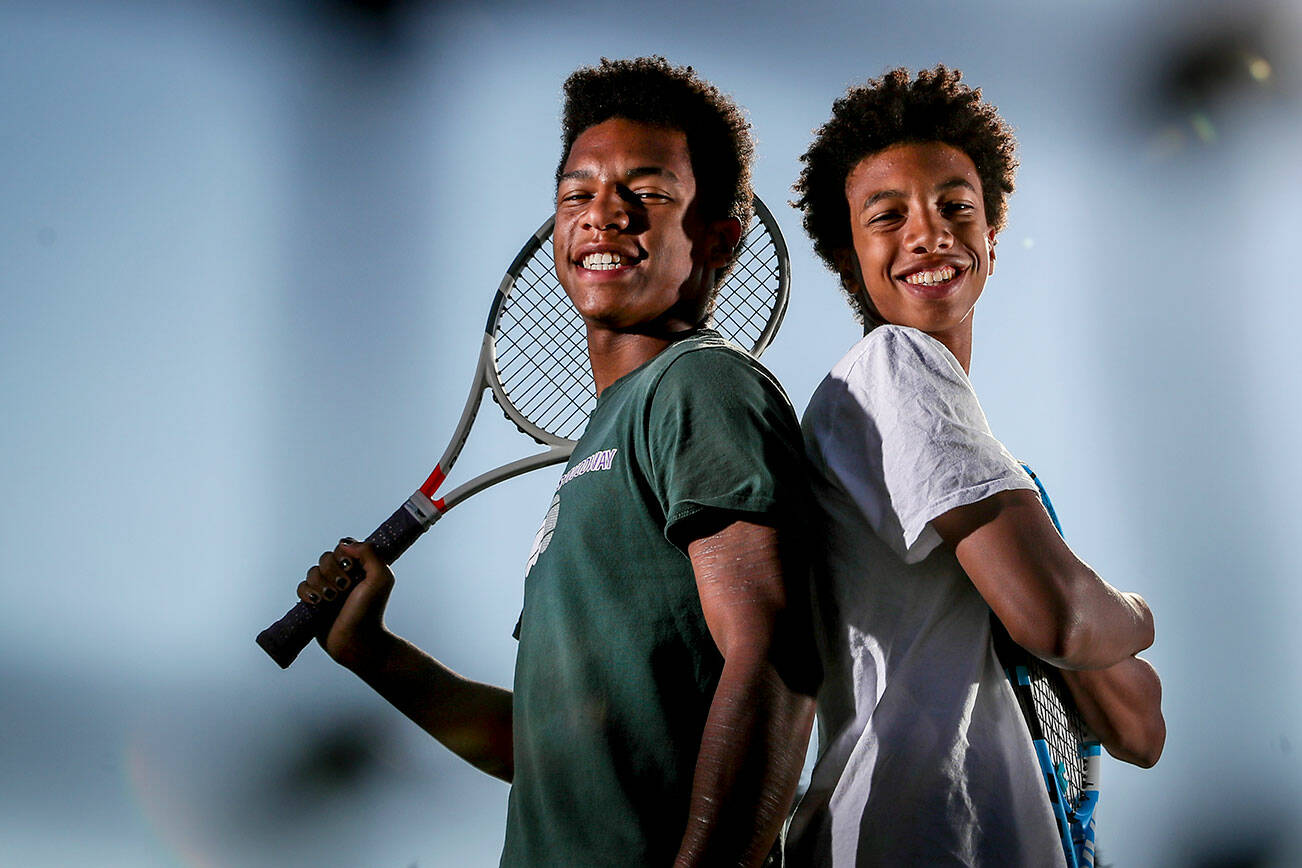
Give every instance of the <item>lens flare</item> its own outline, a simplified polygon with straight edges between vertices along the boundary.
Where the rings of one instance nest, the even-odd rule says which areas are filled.
[[[138,736],[126,745],[124,755],[127,784],[143,817],[158,839],[180,864],[189,868],[220,868],[219,863],[201,848],[195,818],[185,810],[185,800],[180,798],[144,742]]]
[[[1263,57],[1259,56],[1249,56],[1247,59],[1247,68],[1250,76],[1259,83],[1264,84],[1268,83],[1271,79],[1273,75],[1273,70],[1270,62]]]

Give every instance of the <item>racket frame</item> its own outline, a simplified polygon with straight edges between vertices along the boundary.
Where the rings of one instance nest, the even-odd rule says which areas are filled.
[[[748,241],[757,228],[762,227],[774,247],[774,255],[777,260],[778,282],[769,319],[749,350],[757,359],[771,343],[782,323],[789,303],[790,281],[790,259],[784,237],[772,213],[759,197],[755,196],[752,200],[754,217],[758,222],[757,226],[748,227],[743,242],[743,248],[749,247]],[[727,290],[729,280],[734,276],[737,263],[722,280],[717,291],[720,295]],[[716,307],[718,298],[716,294]]]
[[[471,388],[452,439],[431,474],[408,501],[408,509],[427,529],[446,512],[467,498],[492,485],[530,471],[562,462],[571,456],[576,441],[555,435],[537,426],[514,405],[501,381],[497,365],[496,330],[507,300],[524,266],[550,238],[554,224],[554,217],[548,217],[518,253],[500,282],[489,313]],[[454,489],[446,497],[435,499],[435,495],[454,464],[467,440],[486,390],[490,390],[509,421],[539,444],[549,447],[546,451],[523,457],[485,472]]]
[[[495,333],[508,299],[525,265],[551,239],[555,216],[547,218],[519,251],[499,284],[489,312],[471,389],[448,447],[424,483],[366,540],[386,564],[392,564],[430,527],[457,504],[487,487],[530,471],[563,462],[571,456],[577,441],[548,432],[527,418],[511,400],[498,371]],[[509,421],[525,434],[548,449],[504,464],[478,475],[441,498],[435,497],[467,440],[486,390],[491,392]],[[287,668],[311,639],[329,628],[346,598],[346,592],[333,601],[310,604],[300,601],[279,620],[258,634],[256,642],[282,668]],[[789,299],[790,265],[786,244],[774,216],[758,197],[752,198],[757,223],[747,228],[738,258],[744,254],[756,229],[761,227],[774,248],[777,283],[764,325],[749,351],[757,357],[768,347],[782,323]],[[737,262],[716,288],[715,303],[730,288]]]
[[[412,514],[428,528],[452,507],[490,486],[530,471],[563,462],[571,456],[577,441],[555,435],[537,426],[514,405],[502,383],[498,371],[495,334],[508,297],[525,264],[551,237],[554,227],[554,216],[546,219],[517,255],[501,281],[490,310],[472,387],[453,438],[430,476],[408,502]],[[520,431],[548,449],[487,471],[459,486],[443,498],[434,499],[436,492],[455,462],[467,439],[485,390],[489,389],[506,416]],[[749,350],[757,358],[769,346],[781,325],[789,302],[790,272],[789,256],[785,241],[773,215],[757,196],[752,201],[757,225],[749,228],[745,241],[758,228],[762,228],[774,245],[778,268],[778,283],[770,316]],[[733,272],[728,272],[716,291],[716,305],[718,295],[726,292]]]
[[[1046,679],[1046,688],[1054,694],[1057,702],[1065,708],[1070,700],[1065,684],[1053,683],[1045,664],[1027,659],[1022,662],[1010,661],[1008,657],[1018,655],[1006,648],[1000,651],[1000,657],[1027,727],[1055,819],[1068,868],[1095,868],[1095,812],[1099,796],[1099,776],[1101,761],[1101,745],[1087,733],[1082,733],[1075,746],[1082,764],[1082,790],[1074,806],[1068,804],[1069,786],[1062,761],[1055,761],[1046,736],[1041,714],[1032,681]],[[1030,653],[1018,648],[1028,659]]]
[[[1069,808],[1067,794],[1069,788],[1061,762],[1055,762],[1044,732],[1040,702],[1032,685],[1033,681],[1043,680],[1048,691],[1066,715],[1068,709],[1075,713],[1075,704],[1065,683],[1051,667],[1014,643],[992,612],[991,617],[995,650],[1013,690],[1030,736],[1055,818],[1068,868],[1095,868],[1095,811],[1098,803],[1101,762],[1101,746],[1082,722],[1078,729],[1075,748],[1082,763],[1082,786],[1076,805]],[[1022,466],[1036,486],[1041,501],[1058,533],[1062,535],[1062,526],[1045,487],[1028,465],[1022,462]]]

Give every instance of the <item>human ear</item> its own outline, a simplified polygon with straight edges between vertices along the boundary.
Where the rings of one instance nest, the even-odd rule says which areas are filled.
[[[988,263],[987,276],[993,276],[995,268],[995,248],[997,241],[995,236],[995,232],[992,228],[988,233],[986,240],[988,255]]]
[[[834,251],[832,255],[844,290],[857,304],[865,332],[884,321],[879,315],[866,287],[857,255],[852,249],[845,248]]]
[[[733,254],[741,240],[742,228],[740,220],[733,217],[711,223],[710,230],[710,244],[709,251],[711,267],[718,268],[724,267],[731,261]]]
[[[833,251],[832,256],[843,287],[851,296],[857,296],[863,290],[863,283],[856,255],[852,249],[843,248]]]

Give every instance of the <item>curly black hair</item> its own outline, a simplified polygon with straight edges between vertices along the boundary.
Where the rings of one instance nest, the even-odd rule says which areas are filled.
[[[624,60],[601,59],[599,66],[578,68],[564,83],[564,107],[562,125],[562,155],[555,174],[558,183],[576,137],[589,128],[614,117],[680,130],[685,134],[698,192],[700,214],[708,221],[736,217],[747,227],[752,211],[751,163],[755,151],[749,123],[733,100],[696,75],[692,67],[674,67],[661,55]]]
[[[992,105],[982,100],[981,91],[961,84],[962,72],[938,64],[934,69],[921,71],[913,79],[906,68],[897,68],[863,85],[853,86],[833,104],[831,119],[816,131],[815,138],[801,159],[805,165],[793,190],[800,196],[793,204],[804,212],[803,224],[814,243],[815,251],[833,271],[837,271],[836,252],[852,248],[850,217],[845,187],[847,177],[860,161],[891,146],[904,143],[941,142],[963,151],[973,162],[982,185],[987,224],[997,232],[1005,226],[1007,197],[1013,190],[1017,164],[1015,134]],[[862,316],[859,300],[847,290],[852,307]]]

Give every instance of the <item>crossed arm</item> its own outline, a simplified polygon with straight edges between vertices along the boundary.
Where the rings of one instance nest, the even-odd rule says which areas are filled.
[[[779,532],[765,526],[738,521],[688,544],[707,626],[725,661],[699,748],[686,828],[675,868],[694,866],[759,866],[774,842],[794,796],[812,724],[817,677],[807,620],[791,613],[801,608],[789,604]],[[321,639],[325,650],[436,739],[477,768],[510,782],[513,775],[511,691],[465,679],[384,627],[383,612],[394,583],[392,572],[365,544],[346,541],[323,556],[299,588],[299,597],[313,604],[350,589],[352,564],[361,565],[366,575],[350,593],[329,632]]]
[[[1165,725],[1160,706],[1161,686],[1155,669],[1136,655],[1151,645],[1155,634],[1152,614],[1142,597],[1113,588],[1076,557],[1057,532],[1034,491],[1016,490],[998,493],[976,503],[953,509],[932,521],[939,535],[953,547],[961,566],[1017,644],[1062,670],[1083,717],[1112,756],[1147,768],[1158,761],[1165,739]]]

